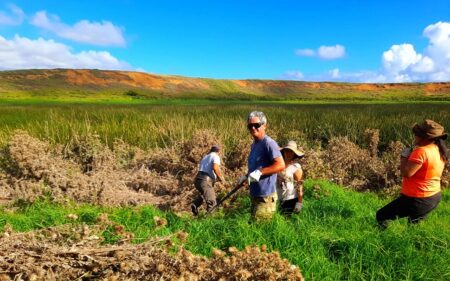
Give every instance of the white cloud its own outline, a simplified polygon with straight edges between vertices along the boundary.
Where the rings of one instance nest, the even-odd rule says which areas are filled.
[[[449,49],[450,47],[448,44],[450,40],[449,36],[450,32],[450,23],[448,22],[441,22],[441,21],[434,24],[430,25],[426,27],[423,33],[423,35],[430,39],[431,44],[435,45],[439,45],[446,44]]]
[[[429,40],[428,44],[421,53],[416,51],[415,47],[410,43],[396,44],[392,45],[389,49],[382,53],[381,59],[382,65],[379,71],[370,71],[342,72],[337,68],[321,74],[303,76],[301,80],[312,81],[337,81],[356,82],[379,83],[404,82],[446,82],[450,81],[450,22],[444,22],[440,21],[425,28],[422,35]],[[316,51],[314,51],[314,55],[325,59],[337,58],[345,55],[345,47],[338,45],[331,47],[322,46]],[[303,55],[302,50],[297,50],[296,55]],[[295,73],[294,70],[289,73]]]
[[[389,50],[384,52],[382,56],[383,66],[385,70],[389,73],[394,74],[404,71],[410,67],[416,64],[422,59],[422,55],[416,53],[413,46],[410,44],[403,44],[401,45],[393,45]]]
[[[8,6],[9,10],[10,13],[4,12],[5,11],[0,11],[0,25],[21,25],[25,17],[25,14],[22,9],[12,4]]]
[[[280,77],[281,79],[290,80],[302,80],[304,79],[304,75],[303,73],[299,71],[294,70],[292,71],[287,71],[283,73]]]
[[[380,73],[372,71],[345,72],[340,71],[338,68],[336,68],[329,71],[324,74],[310,76],[305,78],[305,80],[312,81],[322,81],[345,82],[350,82],[359,83],[363,82],[370,83],[382,83],[387,81],[386,76]]]
[[[337,59],[341,58],[345,56],[345,47],[341,45],[338,44],[334,46],[323,46],[319,47],[318,52],[317,52],[319,57],[323,59],[331,60],[333,59]]]
[[[51,32],[62,38],[71,40],[77,42],[103,46],[125,46],[126,42],[121,29],[108,21],[96,22],[91,22],[87,20],[82,20],[76,23],[72,26],[66,24],[61,21],[57,15],[47,15],[47,11],[40,11],[35,14],[31,20],[31,24],[38,27]]]
[[[324,73],[318,74],[304,75],[299,71],[295,70],[289,71],[284,72],[279,78],[289,80],[297,80],[319,82],[323,81],[336,82],[342,82],[365,83],[383,83],[388,82],[387,77],[383,74],[378,72],[372,71],[345,72],[343,72],[338,68],[334,68]]]
[[[13,39],[9,40],[1,36],[0,37],[0,69],[4,70],[17,69],[27,69],[36,68],[40,69],[47,68],[90,68],[120,70],[128,70],[132,67],[127,63],[119,60],[106,51],[84,51],[77,53],[72,52],[69,47],[61,43],[56,42],[52,40],[46,40],[41,38],[34,40],[16,35]]]
[[[295,50],[295,54],[298,56],[314,57],[318,57],[325,60],[330,60],[337,59],[341,58],[345,56],[345,47],[341,45],[338,44],[334,46],[324,46],[326,45],[320,46],[317,50],[309,49],[299,49]]]
[[[446,22],[438,22],[427,26],[424,30],[423,35],[429,39],[429,44],[424,50],[423,54],[416,52],[413,45],[409,44],[393,45],[389,50],[384,52],[382,56],[383,70],[390,82],[430,81],[450,81],[450,23]]]
[[[430,78],[433,81],[450,81],[450,22],[437,22],[436,24],[432,24],[425,28],[423,35],[429,39],[430,43],[425,49],[424,54],[432,60],[434,65],[432,74],[430,72]]]
[[[312,49],[298,49],[294,51],[297,56],[302,56],[311,57],[316,55],[316,52]]]
[[[427,56],[423,56],[418,62],[411,66],[411,70],[414,72],[419,73],[428,73],[433,71],[435,64],[433,60],[429,57]]]
[[[328,74],[329,74],[331,78],[336,79],[340,77],[340,70],[337,68],[334,69],[329,71]]]

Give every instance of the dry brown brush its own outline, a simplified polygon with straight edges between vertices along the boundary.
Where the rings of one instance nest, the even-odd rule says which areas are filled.
[[[247,157],[250,149],[251,138],[236,141],[232,147],[225,147],[218,136],[213,131],[201,130],[195,133],[192,138],[183,143],[175,143],[173,146],[147,151],[129,145],[120,140],[116,140],[111,148],[103,144],[97,135],[78,136],[64,146],[60,145],[55,146],[46,141],[35,138],[24,131],[16,131],[1,152],[0,159],[0,188],[2,196],[22,199],[31,201],[42,196],[50,196],[61,202],[68,198],[83,202],[106,205],[131,205],[149,203],[165,209],[171,209],[176,211],[189,210],[189,204],[197,194],[193,184],[199,161],[209,150],[212,145],[217,144],[223,148],[223,169],[228,183],[216,185],[216,192],[220,195],[231,189],[234,181],[246,172]],[[366,130],[366,141],[365,148],[359,146],[344,137],[335,137],[330,139],[326,147],[318,145],[305,148],[306,156],[301,161],[307,179],[327,179],[358,190],[372,190],[395,191],[402,181],[398,168],[400,151],[405,147],[401,142],[392,142],[385,151],[378,151],[379,132],[375,130]],[[447,166],[443,179],[443,186],[449,185],[449,175]],[[303,143],[301,139],[295,139],[299,144]],[[300,137],[299,133],[292,136]]]
[[[129,243],[133,240],[132,235],[125,232],[123,226],[111,222],[104,216],[100,216],[97,225],[87,225],[71,224],[24,233],[14,233],[10,227],[5,227],[5,231],[0,237],[0,281],[19,280],[177,280],[304,280],[299,269],[281,257],[278,252],[267,253],[265,247],[247,246],[242,252],[232,246],[226,252],[216,249],[212,253],[212,258],[197,256],[183,248],[188,235],[182,231],[166,237],[156,237],[140,244]],[[123,238],[116,245],[102,245],[102,238],[101,234],[107,227],[111,227]],[[158,224],[154,227],[165,227]],[[169,255],[169,251],[177,253]]]
[[[78,136],[64,146],[52,146],[47,142],[33,137],[24,131],[16,131],[12,136],[7,145],[2,151],[0,164],[2,172],[0,180],[1,189],[5,196],[31,201],[43,196],[50,196],[58,201],[63,201],[69,198],[81,202],[106,205],[132,205],[146,203],[150,203],[165,209],[171,209],[176,211],[187,210],[196,193],[193,187],[193,180],[197,171],[198,162],[209,150],[212,145],[217,144],[223,147],[222,143],[211,131],[203,130],[194,134],[193,138],[184,143],[178,143],[171,147],[149,151],[145,151],[127,144],[120,140],[116,140],[112,148],[103,144],[98,135]],[[230,187],[222,185],[217,185],[219,192]]]
[[[328,144],[325,148],[317,146],[313,149],[307,149],[305,158],[301,161],[307,178],[330,180],[339,184],[353,188],[357,190],[367,190],[387,192],[389,193],[397,190],[401,183],[401,176],[399,168],[400,158],[400,153],[405,147],[400,141],[392,141],[384,151],[378,150],[379,136],[379,130],[369,129],[365,131],[365,149],[350,141],[347,137],[334,137],[330,139]],[[449,183],[448,162],[447,167],[444,172],[442,179],[442,185],[446,187]]]
[[[98,143],[94,137],[95,150],[91,144],[85,146],[80,146],[80,141],[76,146],[58,147],[53,147],[48,143],[32,137],[23,131],[17,131],[2,152],[2,168],[5,172],[2,177],[1,184],[3,189],[7,191],[11,197],[23,199],[31,201],[39,197],[49,195],[58,201],[70,198],[80,202],[109,205],[123,205],[145,203],[152,203],[157,204],[164,199],[164,195],[169,198],[169,194],[160,195],[165,187],[169,188],[179,182],[171,175],[161,176],[153,171],[134,167],[128,168],[122,168],[114,153],[107,147]]]

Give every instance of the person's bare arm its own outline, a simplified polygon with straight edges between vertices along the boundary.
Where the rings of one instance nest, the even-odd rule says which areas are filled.
[[[303,183],[302,176],[303,178],[303,173],[302,169],[298,169],[294,174],[294,179],[297,186],[297,190],[296,188],[298,198],[298,202],[300,202],[301,203],[303,199]]]
[[[280,156],[278,157],[276,157],[271,165],[260,169],[260,171],[262,174],[263,175],[271,175],[279,172],[285,169],[285,163],[282,157]]]
[[[216,163],[213,163],[213,170],[217,177],[217,180],[223,182],[223,178],[220,170],[220,166]]]
[[[422,164],[417,163],[409,161],[408,162],[408,158],[404,157],[401,157],[400,164],[400,171],[402,176],[405,177],[410,177],[412,176],[421,168]]]

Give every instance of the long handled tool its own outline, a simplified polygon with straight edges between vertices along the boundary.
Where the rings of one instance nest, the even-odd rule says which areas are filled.
[[[245,185],[241,184],[237,184],[234,188],[218,201],[216,205],[207,212],[207,214],[209,214],[213,212],[216,209],[226,200],[234,194],[243,186]]]

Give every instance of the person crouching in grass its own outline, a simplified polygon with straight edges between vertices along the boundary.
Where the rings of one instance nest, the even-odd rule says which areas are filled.
[[[285,162],[286,168],[282,171],[278,173],[277,182],[277,190],[278,198],[280,201],[280,214],[292,215],[292,213],[298,213],[302,210],[303,192],[302,180],[303,172],[301,166],[296,160],[304,157],[304,153],[299,150],[295,141],[289,141],[287,145],[281,149],[282,156]]]
[[[407,216],[409,223],[417,223],[424,219],[433,210],[437,207],[441,199],[441,178],[448,156],[444,141],[447,137],[443,127],[439,124],[431,120],[424,120],[423,124],[415,124],[412,129],[415,136],[415,148],[407,148],[401,153],[400,168],[402,176],[402,185],[401,194],[398,198],[379,210],[376,214],[376,218],[380,227],[387,228],[388,221]]]
[[[200,195],[195,199],[191,205],[191,209],[193,214],[198,216],[198,208],[205,202],[207,211],[211,210],[216,204],[216,195],[214,189],[214,185],[216,181],[224,181],[220,169],[220,165],[221,163],[219,153],[220,155],[220,147],[214,144],[211,148],[208,154],[202,158],[199,166],[199,170],[195,178],[194,184],[196,189],[200,192]]]

